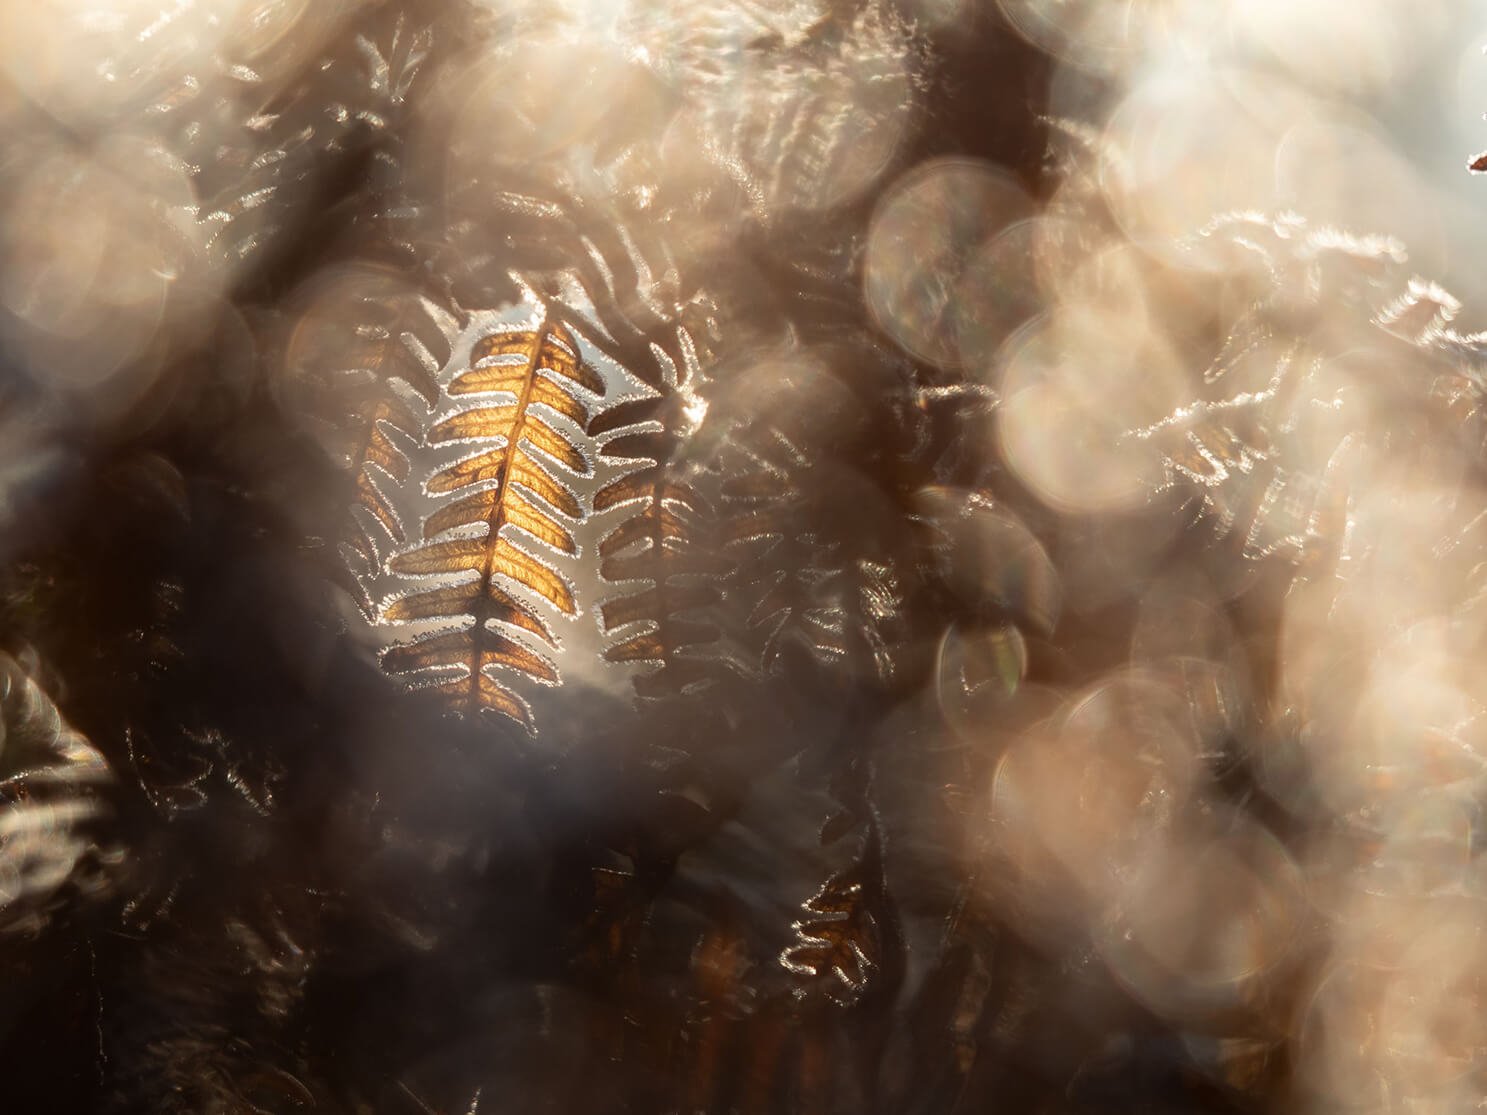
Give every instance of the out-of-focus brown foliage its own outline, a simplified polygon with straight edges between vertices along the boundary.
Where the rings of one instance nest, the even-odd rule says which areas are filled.
[[[47,0],[0,8],[0,853],[0,1049],[6,1110],[199,1112],[1058,1112],[1468,1110],[1484,1095],[1481,922],[1483,486],[1482,204],[1465,172],[1487,79],[1460,5],[1056,0],[188,0],[162,5]]]

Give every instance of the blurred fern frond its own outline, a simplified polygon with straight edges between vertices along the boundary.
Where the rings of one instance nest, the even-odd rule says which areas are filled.
[[[704,649],[715,646],[722,634],[704,612],[721,598],[717,581],[723,567],[716,548],[713,504],[673,465],[680,442],[677,399],[662,396],[618,405],[596,419],[590,432],[605,437],[600,453],[608,460],[637,466],[601,488],[593,497],[596,514],[623,507],[629,515],[599,541],[600,577],[618,588],[599,607],[604,633],[617,636],[604,650],[604,658],[611,663],[649,663],[656,668],[635,680],[636,693],[647,697],[681,693],[706,684],[715,676]],[[637,583],[644,586],[634,590],[621,587]]]
[[[409,445],[420,440],[426,414],[438,403],[439,391],[436,374],[449,358],[449,343],[418,293],[390,272],[360,268],[333,285],[301,320],[287,346],[286,364],[302,406],[322,429],[322,440],[335,462],[353,476],[353,505],[365,514],[347,516],[341,538],[359,558],[362,570],[375,568],[389,548],[407,542],[406,528],[384,485],[405,485],[410,479]]]
[[[107,893],[107,879],[102,870],[99,828],[107,815],[105,792],[116,782],[103,756],[61,718],[58,708],[9,655],[0,657],[0,843],[0,935],[38,933],[64,903],[69,884],[94,897]],[[83,877],[91,872],[97,879],[84,887]]]

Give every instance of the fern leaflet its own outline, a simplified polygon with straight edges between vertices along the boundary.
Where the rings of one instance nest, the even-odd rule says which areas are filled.
[[[416,399],[431,410],[438,400],[438,385],[433,368],[448,358],[448,343],[416,292],[391,273],[367,267],[342,275],[305,315],[289,341],[288,362],[307,398],[307,409],[326,425],[322,440],[331,456],[354,477],[354,505],[367,513],[366,521],[348,517],[341,538],[368,568],[376,565],[389,542],[401,545],[407,541],[403,523],[381,485],[381,476],[401,486],[410,478],[410,462],[397,437],[417,440],[424,421],[415,411]]]
[[[715,677],[714,664],[696,655],[698,648],[719,642],[720,632],[712,622],[686,615],[713,604],[720,597],[715,581],[722,568],[707,541],[712,512],[709,502],[669,466],[676,446],[674,400],[662,397],[619,404],[596,419],[591,433],[617,433],[602,448],[606,459],[636,462],[641,466],[601,488],[594,500],[595,513],[626,505],[636,508],[633,513],[599,542],[600,576],[612,584],[639,582],[647,587],[611,595],[600,607],[603,632],[611,635],[635,624],[642,625],[636,633],[614,640],[603,652],[607,661],[654,663],[658,669],[635,680],[636,693],[652,697],[688,690]],[[662,429],[645,429],[646,424],[660,422]]]
[[[461,711],[493,710],[533,727],[527,703],[488,670],[499,666],[553,685],[559,680],[556,665],[514,636],[521,630],[556,648],[556,639],[539,614],[513,587],[535,593],[565,615],[577,612],[572,587],[564,577],[513,539],[511,527],[553,552],[574,555],[578,548],[565,520],[579,520],[583,513],[577,494],[563,474],[588,475],[589,463],[571,438],[534,408],[537,404],[583,428],[588,408],[573,392],[574,385],[598,395],[604,382],[582,359],[570,331],[549,320],[532,329],[496,332],[475,344],[471,366],[448,384],[451,397],[474,396],[480,405],[460,407],[427,432],[427,444],[469,443],[480,448],[435,473],[425,486],[431,496],[454,496],[425,519],[421,544],[392,558],[391,572],[441,583],[401,595],[383,609],[383,618],[396,624],[463,616],[461,626],[434,631],[384,652],[383,665],[393,673],[440,675],[427,686]]]

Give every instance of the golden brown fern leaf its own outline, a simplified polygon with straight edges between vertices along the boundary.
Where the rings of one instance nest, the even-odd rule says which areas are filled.
[[[591,466],[561,422],[555,424],[547,414],[557,415],[583,430],[589,409],[573,389],[601,394],[604,381],[582,358],[572,333],[555,321],[543,321],[534,328],[497,331],[474,344],[470,368],[456,375],[447,388],[453,398],[473,397],[427,432],[428,445],[463,443],[477,450],[435,473],[425,486],[430,496],[453,496],[425,518],[421,544],[390,559],[392,573],[438,582],[395,598],[382,610],[385,621],[400,623],[459,618],[459,626],[440,628],[384,652],[383,663],[390,672],[431,676],[427,686],[459,711],[493,710],[532,727],[529,705],[490,670],[498,666],[552,685],[558,681],[556,665],[515,636],[520,630],[556,648],[556,641],[546,622],[520,591],[538,595],[562,614],[577,613],[572,586],[541,553],[577,554],[577,545],[567,523],[583,518],[582,503],[566,475],[587,476]]]

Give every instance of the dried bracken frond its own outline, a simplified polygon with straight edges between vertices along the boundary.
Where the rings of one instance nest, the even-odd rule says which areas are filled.
[[[821,211],[851,199],[871,185],[886,168],[908,128],[914,109],[920,46],[911,28],[887,4],[871,0],[849,6],[812,2],[768,7],[722,3],[658,3],[633,15],[626,29],[654,60],[658,70],[694,103],[698,131],[709,155],[736,177],[758,217],[769,220],[794,211]]]
[[[1396,421],[1420,411],[1436,380],[1450,372],[1441,357],[1453,337],[1447,327],[1460,305],[1439,287],[1401,274],[1402,250],[1390,238],[1353,236],[1287,215],[1270,221],[1254,214],[1236,214],[1217,220],[1201,237],[1257,268],[1259,294],[1232,324],[1217,355],[1204,371],[1200,396],[1129,436],[1158,448],[1170,487],[1186,486],[1218,537],[1232,539],[1243,557],[1254,560],[1276,555],[1303,565],[1314,564],[1336,549],[1346,524],[1346,481],[1365,446],[1353,412],[1363,392],[1381,392],[1397,401]],[[1358,345],[1391,359],[1355,355]]]
[[[601,577],[619,587],[600,607],[601,625],[606,634],[623,633],[604,650],[606,660],[616,663],[647,663],[656,668],[635,680],[636,692],[644,697],[678,693],[708,683],[714,668],[704,649],[717,643],[721,632],[703,613],[720,598],[717,579],[723,567],[713,547],[712,504],[672,467],[680,419],[676,400],[662,397],[621,403],[598,417],[590,429],[595,436],[605,437],[601,452],[606,459],[639,465],[602,488],[594,496],[595,514],[624,507],[630,514],[598,543]],[[637,582],[647,586],[637,590],[628,586]]]
[[[578,548],[567,522],[581,519],[584,510],[568,476],[587,476],[590,464],[564,422],[581,430],[588,420],[588,405],[573,392],[575,388],[597,395],[604,391],[603,379],[582,359],[574,336],[565,326],[545,320],[532,329],[503,330],[483,338],[473,347],[471,367],[452,378],[447,393],[461,403],[426,434],[429,445],[457,444],[478,449],[435,473],[424,485],[431,496],[458,496],[441,505],[424,520],[421,543],[392,557],[389,570],[406,577],[439,580],[437,587],[407,591],[382,607],[381,619],[394,624],[460,618],[469,621],[454,629],[442,628],[384,652],[383,665],[393,673],[436,675],[426,685],[460,711],[494,710],[532,727],[528,704],[489,670],[501,667],[552,684],[559,678],[554,664],[514,636],[518,630],[556,647],[556,639],[538,611],[520,595],[530,591],[560,613],[571,615],[578,609],[570,583],[544,559],[529,551],[575,554]]]
[[[830,878],[813,897],[803,905],[800,917],[791,925],[797,940],[782,952],[779,963],[806,983],[800,994],[820,995],[843,1006],[853,1004],[864,994],[880,965],[881,931],[870,908],[871,896],[864,884],[869,874],[858,864],[848,873]]]
[[[199,220],[209,232],[209,251],[221,265],[251,280],[283,260],[296,239],[322,237],[340,230],[324,213],[337,175],[352,175],[375,209],[386,211],[393,205],[392,193],[404,176],[403,140],[397,130],[435,43],[435,21],[389,6],[354,6],[341,10],[329,3],[322,12],[313,4],[297,19],[295,46],[274,64],[261,57],[252,65],[223,66],[227,73],[204,82],[188,80],[163,104],[163,121],[173,125],[172,141],[194,168],[200,196]],[[355,48],[317,54],[316,49],[343,38]],[[297,62],[301,69],[282,72],[284,64]]]
[[[102,755],[64,721],[55,705],[10,656],[0,656],[0,823],[0,934],[34,934],[48,924],[68,883],[81,884],[83,874],[100,872],[98,829],[107,812],[102,795],[115,781]],[[108,892],[102,876],[89,888],[95,898]]]
[[[771,446],[784,461],[746,451],[722,489],[730,513],[724,541],[734,561],[729,577],[747,605],[748,626],[760,644],[760,667],[766,672],[775,668],[786,645],[800,644],[823,668],[831,669],[841,665],[856,648],[848,610],[851,606],[840,545],[823,539],[807,527],[808,509],[800,484],[812,484],[807,476],[812,464],[776,430]]]
[[[288,342],[286,360],[298,406],[320,425],[323,440],[333,459],[353,476],[355,505],[363,514],[348,518],[341,538],[359,558],[361,570],[375,569],[384,554],[407,541],[406,529],[387,486],[406,485],[410,479],[409,445],[421,439],[424,417],[440,398],[436,374],[449,357],[449,343],[420,294],[389,272],[362,268],[338,275],[310,306]]]
[[[830,359],[842,355],[793,352],[781,363],[768,362],[749,371],[717,409],[722,502],[727,514],[722,536],[729,560],[728,589],[746,619],[743,641],[757,657],[752,666],[763,675],[790,671],[795,661],[781,658],[788,647],[803,652],[821,670],[842,680],[888,682],[898,671],[905,587],[901,570],[908,538],[879,536],[871,525],[887,512],[888,499],[862,466],[868,454],[890,452],[892,448],[874,443],[874,415],[830,368]],[[892,404],[886,390],[874,402]]]

